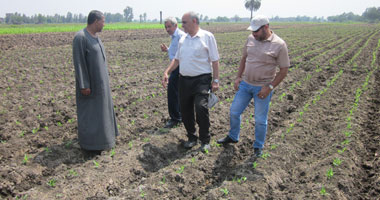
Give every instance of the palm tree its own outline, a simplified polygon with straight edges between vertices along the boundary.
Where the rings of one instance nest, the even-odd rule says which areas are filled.
[[[245,0],[245,7],[246,9],[251,11],[251,18],[250,18],[252,21],[252,17],[253,11],[257,11],[260,8],[261,4],[261,0]]]

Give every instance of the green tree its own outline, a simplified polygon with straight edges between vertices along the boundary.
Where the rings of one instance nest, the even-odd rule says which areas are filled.
[[[128,6],[122,11],[124,11],[124,15],[126,22],[130,22],[132,21],[134,16],[133,15],[133,8],[132,8]]]
[[[237,15],[236,14],[233,18],[234,21],[237,22],[241,20],[239,16]]]
[[[251,11],[251,19],[250,17],[251,21],[253,17],[253,11],[257,11],[260,8],[261,4],[261,0],[245,0],[245,7],[246,9]]]
[[[363,17],[371,22],[373,22],[380,21],[380,6],[379,8],[373,7],[369,8],[368,7],[362,15]]]

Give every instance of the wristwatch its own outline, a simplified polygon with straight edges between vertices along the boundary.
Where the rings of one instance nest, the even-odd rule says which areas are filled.
[[[218,83],[219,83],[219,80],[218,79],[214,79],[213,82]]]
[[[269,84],[268,86],[270,89],[271,90],[275,89],[274,88],[272,84]]]

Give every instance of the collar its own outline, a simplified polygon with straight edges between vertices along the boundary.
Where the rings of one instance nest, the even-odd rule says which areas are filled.
[[[191,37],[191,35],[187,33],[187,37],[191,38],[202,37],[206,34],[205,33],[200,27],[198,31],[194,36],[195,37]]]
[[[177,27],[175,31],[171,36],[173,38],[178,36],[178,29]]]
[[[271,36],[269,37],[265,40],[263,41],[267,41],[271,42],[273,40],[274,36],[274,32],[272,30],[271,32]]]

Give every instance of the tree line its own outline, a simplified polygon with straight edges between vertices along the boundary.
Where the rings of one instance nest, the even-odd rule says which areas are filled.
[[[36,24],[55,23],[53,24],[62,23],[87,23],[87,16],[80,14],[74,14],[69,12],[65,15],[61,15],[57,14],[53,15],[46,15],[38,14],[31,16],[27,16],[24,14],[18,13],[7,13],[4,20],[3,18],[1,22],[8,24]],[[362,15],[356,15],[351,12],[338,15],[334,16],[330,16],[326,19],[322,17],[321,18],[304,16],[281,18],[277,16],[272,18],[271,21],[276,21],[280,22],[282,21],[291,22],[295,21],[300,22],[322,22],[326,21],[333,22],[345,22],[349,21],[358,22],[368,22],[375,23],[380,22],[380,7],[372,7],[365,10]],[[147,13],[140,14],[136,20],[134,17],[133,8],[128,6],[123,10],[123,14],[119,13],[114,14],[105,12],[104,14],[106,23],[121,22],[157,22],[157,20],[147,20]],[[234,22],[249,21],[249,18],[241,18],[237,15],[231,18],[219,16],[216,18],[210,18],[201,14],[200,17],[200,21],[205,22]],[[251,10],[251,16],[253,11],[258,10],[253,5],[245,4],[246,8]],[[181,22],[180,18],[176,17],[177,21]]]

